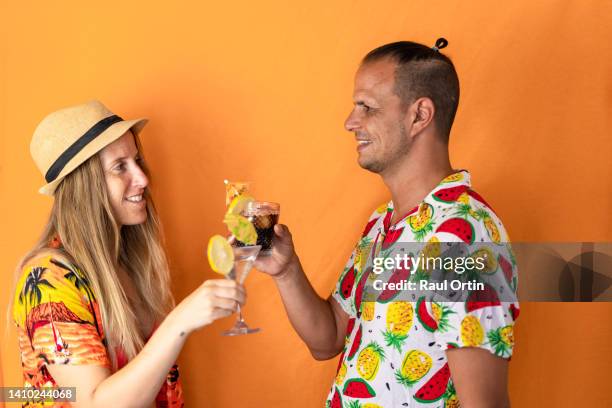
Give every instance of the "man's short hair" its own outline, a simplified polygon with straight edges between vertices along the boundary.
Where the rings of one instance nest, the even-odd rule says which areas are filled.
[[[401,41],[384,45],[371,51],[364,57],[362,64],[373,62],[388,58],[396,62],[397,66],[395,73],[395,92],[400,98],[403,104],[407,105],[422,97],[427,97],[431,99],[435,107],[434,121],[441,136],[447,140],[452,126],[459,102],[459,80],[453,63],[447,56],[427,46],[418,43],[406,41]]]

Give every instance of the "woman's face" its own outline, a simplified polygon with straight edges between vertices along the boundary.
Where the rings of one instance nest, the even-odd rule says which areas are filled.
[[[132,132],[128,131],[122,136],[99,152],[105,178],[108,194],[115,218],[120,225],[134,225],[143,223],[147,220],[146,201],[143,194],[148,184],[148,180],[141,167],[142,162]]]

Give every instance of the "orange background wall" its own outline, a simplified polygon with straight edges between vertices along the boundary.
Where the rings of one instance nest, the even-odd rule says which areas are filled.
[[[454,167],[471,169],[474,185],[498,211],[515,241],[612,241],[611,97],[612,93],[612,2],[517,1],[492,4],[488,1],[341,1],[284,2],[280,1],[246,2],[107,2],[88,5],[82,2],[0,2],[0,229],[0,308],[6,309],[15,262],[36,240],[52,201],[35,193],[42,180],[29,156],[29,139],[39,119],[53,110],[97,97],[124,117],[148,116],[151,120],[143,135],[145,152],[154,176],[154,194],[165,226],[176,297],[180,300],[204,280],[214,277],[205,260],[204,249],[209,236],[223,230],[224,178],[252,180],[255,196],[282,203],[281,219],[292,228],[302,261],[315,288],[324,296],[330,291],[371,209],[389,198],[379,178],[357,167],[354,138],[341,127],[351,107],[352,77],[360,59],[370,48],[404,38],[432,45],[442,35],[451,43],[445,51],[457,65],[462,87],[461,102],[450,145]],[[315,362],[290,327],[272,280],[254,272],[247,282],[249,302],[245,310],[247,321],[264,329],[260,335],[226,339],[218,334],[232,323],[229,318],[203,330],[189,339],[180,361],[188,406],[233,407],[275,406],[322,407],[337,361]],[[510,376],[510,391],[514,407],[554,407],[599,406],[610,401],[609,376],[611,367],[612,303],[592,304],[523,304]],[[1,359],[4,385],[20,385],[20,372],[15,335],[2,319]]]

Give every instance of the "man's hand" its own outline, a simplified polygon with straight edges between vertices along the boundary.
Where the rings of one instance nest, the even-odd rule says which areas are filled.
[[[292,239],[292,236],[287,226],[280,224],[274,226],[275,237],[273,241],[272,250],[270,255],[258,257],[253,266],[258,270],[270,275],[275,279],[280,278],[285,275],[292,263],[297,261],[297,257]]]
[[[349,317],[334,299],[327,301],[319,297],[308,280],[303,270],[295,250],[291,234],[285,225],[277,224],[274,228],[275,237],[270,255],[258,257],[254,265],[256,269],[272,276],[279,291],[290,321],[295,330],[309,348],[313,356],[320,361],[331,358],[340,352],[344,344],[344,337]]]

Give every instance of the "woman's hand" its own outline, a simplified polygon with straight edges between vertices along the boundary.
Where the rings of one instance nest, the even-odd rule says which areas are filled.
[[[233,280],[225,279],[212,279],[206,281],[199,287],[178,304],[168,316],[186,335],[205,326],[210,324],[216,320],[229,316],[237,311],[238,305],[244,305],[246,300],[246,293],[243,286]]]

